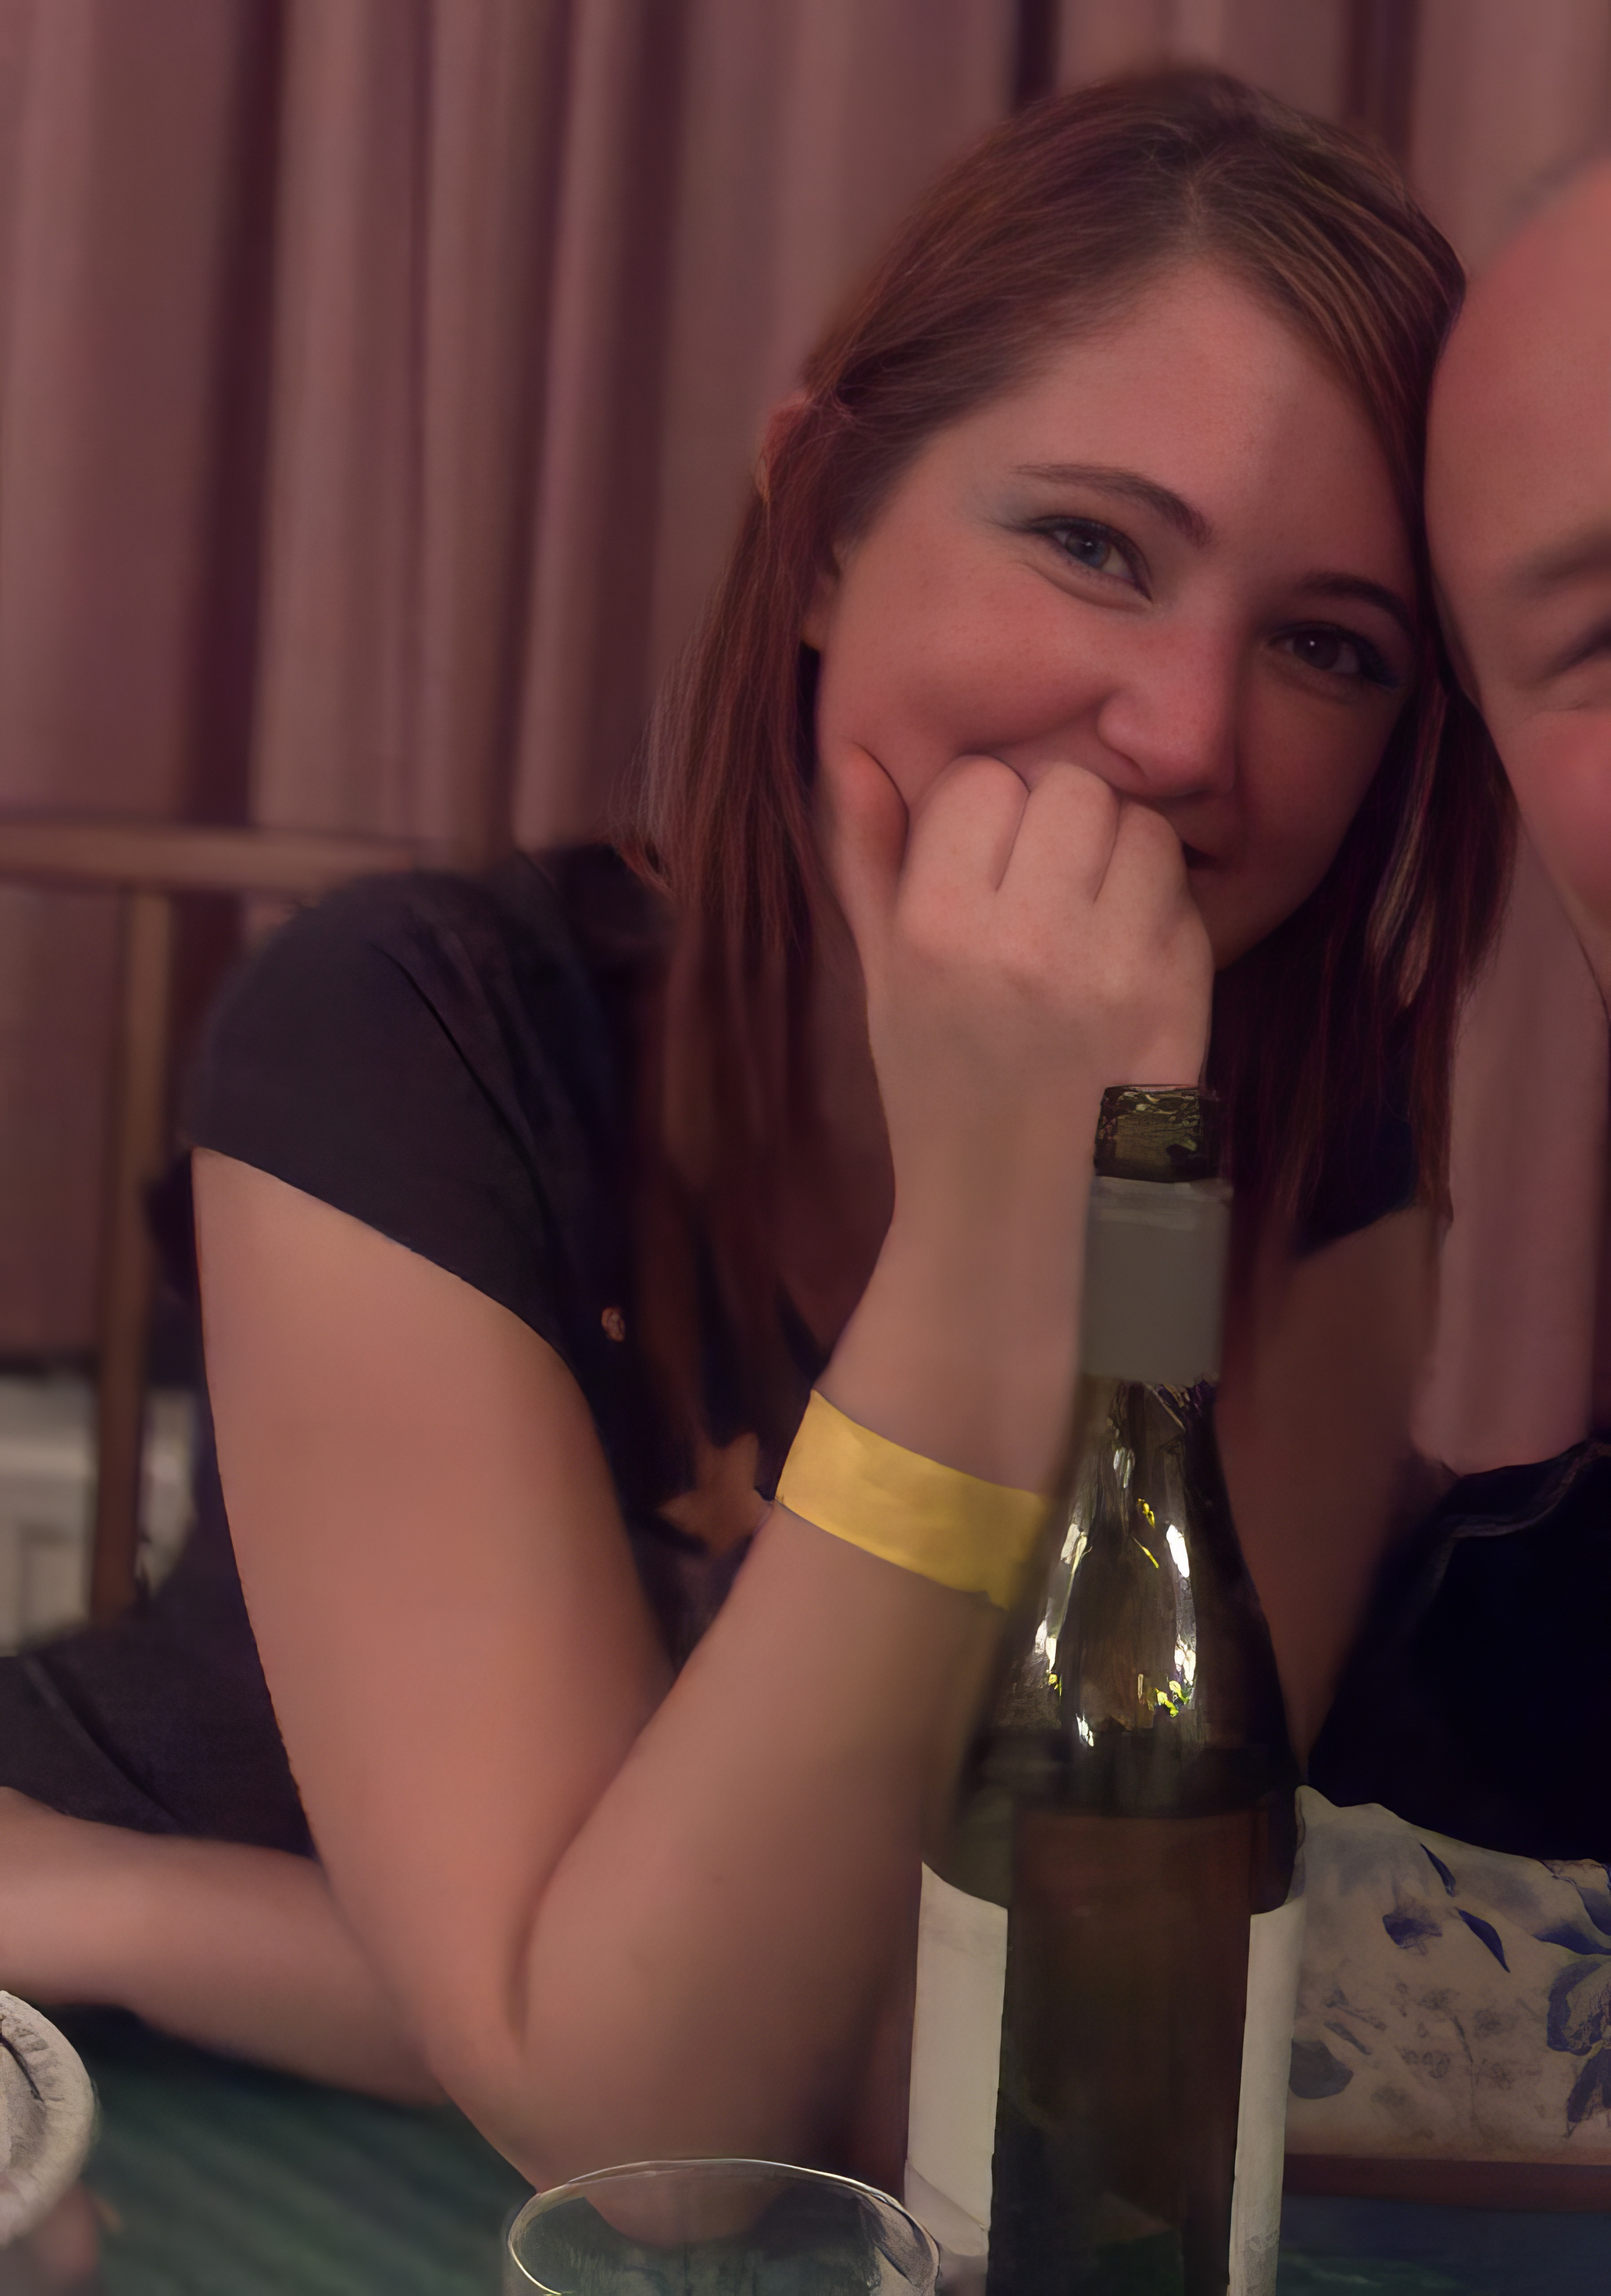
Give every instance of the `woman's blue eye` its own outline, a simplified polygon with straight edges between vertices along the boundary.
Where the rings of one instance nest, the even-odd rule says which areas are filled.
[[[1395,682],[1383,657],[1362,639],[1340,630],[1325,627],[1288,632],[1281,642],[1297,661],[1321,673],[1382,686],[1390,686]]]
[[[1065,545],[1072,557],[1095,570],[1100,570],[1113,554],[1113,545],[1109,538],[1099,533],[1073,531],[1067,536]]]
[[[1061,521],[1046,530],[1068,558],[1085,570],[1135,580],[1135,570],[1130,558],[1115,535],[1100,525]]]

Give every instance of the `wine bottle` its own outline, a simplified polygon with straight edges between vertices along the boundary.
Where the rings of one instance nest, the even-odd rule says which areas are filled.
[[[1251,1920],[1286,1898],[1296,1850],[1296,1772],[1268,1632],[1236,1540],[1213,1433],[1231,1193],[1218,1176],[1217,1104],[1206,1093],[1126,1089],[1104,1097],[1088,1234],[1081,1377],[1070,1442],[1026,1599],[1006,1632],[995,1692],[966,1765],[949,1839],[923,1883],[909,2139],[908,2199],[951,2252],[953,2280],[970,2255],[992,2296],[1063,2296],[1130,2287],[1216,2296],[1227,2287]]]

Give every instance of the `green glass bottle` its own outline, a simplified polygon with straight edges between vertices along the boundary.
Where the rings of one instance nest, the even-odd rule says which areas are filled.
[[[985,2267],[989,2296],[1069,2296],[1124,2290],[1218,2296],[1227,2284],[1251,1920],[1285,1899],[1294,1865],[1296,1776],[1268,1632],[1236,1540],[1213,1433],[1231,1197],[1218,1173],[1217,1105],[1205,1093],[1124,1090],[1104,1099],[1089,1233],[1081,1380],[1072,1438],[1028,1599],[1009,1629],[994,1702],[967,1764],[950,1838],[925,1883],[913,2059],[909,2194],[956,2257]]]

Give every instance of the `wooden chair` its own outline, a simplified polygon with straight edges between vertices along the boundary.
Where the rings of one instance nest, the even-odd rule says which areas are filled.
[[[175,903],[185,895],[276,898],[303,904],[357,876],[428,865],[463,865],[463,856],[400,840],[253,828],[217,828],[134,821],[0,817],[0,882],[115,895],[121,911],[120,972],[99,1256],[96,1483],[89,1591],[91,1617],[109,1620],[130,1604],[136,1595],[146,1362],[155,1258],[146,1222],[145,1192],[168,1159]]]

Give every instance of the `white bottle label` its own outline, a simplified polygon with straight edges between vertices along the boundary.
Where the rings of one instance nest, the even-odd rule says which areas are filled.
[[[1284,2140],[1294,2021],[1304,1935],[1305,1902],[1300,1892],[1273,1911],[1255,1916],[1251,1922],[1246,2016],[1232,2205],[1230,2296],[1275,2296],[1284,2157]]]
[[[905,2202],[944,2247],[959,2258],[983,2258],[987,2250],[1008,1941],[1007,1910],[960,1890],[924,1866],[922,1875],[909,2108]],[[1304,1911],[1301,1894],[1280,1908],[1252,1919],[1232,2215],[1231,2296],[1273,2296],[1279,2234],[1288,2065]]]
[[[908,2170],[967,2222],[935,2224],[929,2227],[948,2248],[983,2254],[989,2219],[1008,1941],[1007,1909],[955,1889],[925,1866],[922,1874],[909,2112]],[[909,2199],[923,2197],[909,2185]]]

